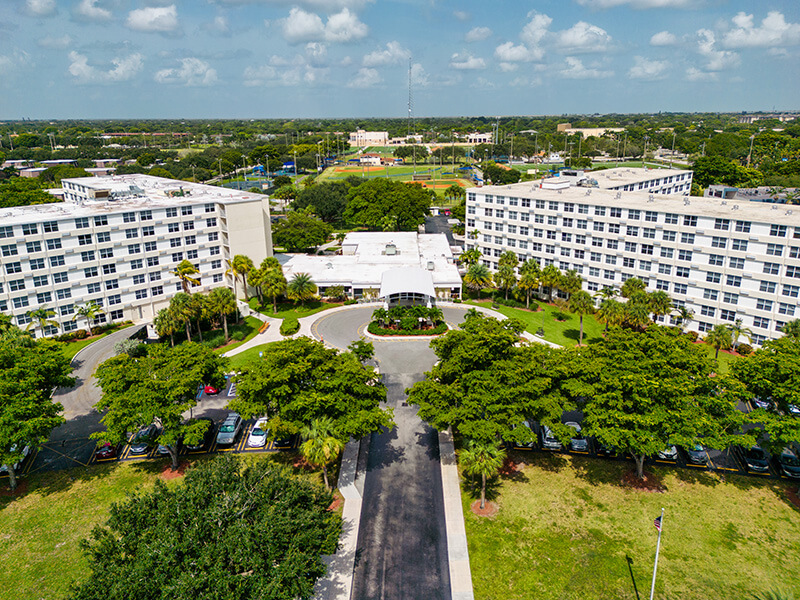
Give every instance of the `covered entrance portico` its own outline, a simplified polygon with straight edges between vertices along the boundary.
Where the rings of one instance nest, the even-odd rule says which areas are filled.
[[[379,298],[383,300],[386,309],[398,306],[408,306],[421,305],[429,308],[436,304],[436,293],[430,272],[419,268],[399,268],[386,271],[382,274]]]

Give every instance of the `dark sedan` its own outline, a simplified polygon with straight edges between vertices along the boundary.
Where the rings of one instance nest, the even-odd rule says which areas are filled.
[[[204,417],[195,420],[198,422],[205,423],[205,428],[202,439],[197,444],[185,444],[186,450],[190,452],[197,452],[209,449],[214,440],[215,430],[215,426],[213,420],[209,418]]]
[[[780,466],[782,474],[790,478],[796,479],[800,478],[800,459],[795,452],[788,448],[785,448],[778,458],[778,462]]]
[[[156,445],[156,442],[161,432],[160,428],[155,424],[151,424],[141,428],[131,439],[129,445],[131,454],[147,454],[151,448]]]
[[[769,454],[763,449],[757,446],[754,446],[745,451],[745,462],[748,470],[759,473],[769,473]]]
[[[695,444],[694,446],[685,448],[689,464],[704,465],[708,463],[708,456],[705,448],[699,444]]]

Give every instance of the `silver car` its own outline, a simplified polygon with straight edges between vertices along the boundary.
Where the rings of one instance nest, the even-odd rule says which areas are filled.
[[[542,444],[543,448],[551,450],[559,450],[563,447],[561,443],[553,434],[553,433],[548,426],[544,425],[542,431]]]
[[[581,434],[581,426],[576,422],[566,422],[565,425],[572,428],[575,432],[570,439],[570,448],[574,451],[579,451],[584,452],[588,451],[588,440]]]
[[[236,440],[241,430],[242,424],[241,416],[237,413],[229,413],[226,419],[220,427],[217,436],[217,445],[223,446],[233,444]]]

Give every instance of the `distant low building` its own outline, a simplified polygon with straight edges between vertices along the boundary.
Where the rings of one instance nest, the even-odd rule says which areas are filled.
[[[372,166],[381,166],[381,156],[377,154],[373,153],[365,153],[359,156],[359,163],[363,165]]]
[[[349,142],[351,146],[363,147],[375,145],[376,146],[383,146],[388,145],[389,136],[387,131],[374,131],[356,130],[358,131],[349,134]]]
[[[475,132],[467,135],[467,142],[471,144],[489,144],[493,143],[493,133],[491,132],[483,133]]]

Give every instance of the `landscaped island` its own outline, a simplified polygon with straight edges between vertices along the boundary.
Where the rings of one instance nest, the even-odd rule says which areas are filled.
[[[442,310],[436,307],[412,306],[397,306],[390,309],[376,309],[372,314],[373,321],[369,324],[367,329],[370,334],[381,336],[404,335],[439,335],[447,332],[447,325],[444,321]]]

